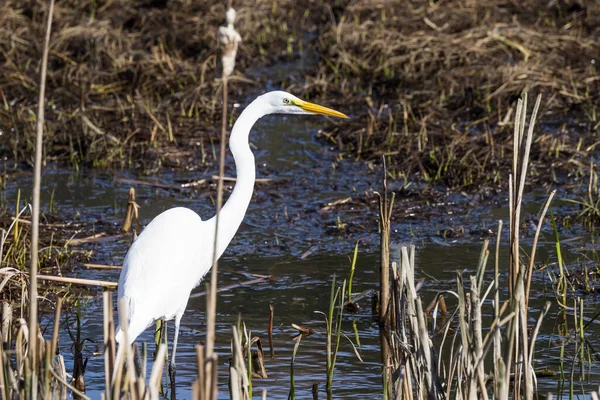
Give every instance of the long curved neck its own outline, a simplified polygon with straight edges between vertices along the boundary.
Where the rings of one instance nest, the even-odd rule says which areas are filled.
[[[267,113],[260,98],[252,102],[239,116],[231,132],[229,144],[236,166],[236,183],[232,192],[227,201],[222,208],[219,217],[219,231],[217,247],[217,260],[222,255],[237,231],[242,222],[252,197],[255,181],[255,160],[249,145],[249,132],[256,121]],[[209,228],[215,233],[216,216],[209,220]],[[214,242],[210,241],[211,251]],[[210,237],[214,239],[214,233]]]

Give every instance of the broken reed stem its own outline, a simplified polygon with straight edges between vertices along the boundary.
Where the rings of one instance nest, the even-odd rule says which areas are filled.
[[[269,311],[268,332],[268,337],[270,352],[270,356],[272,360],[274,359],[274,355],[273,336],[273,329],[274,311],[274,307],[271,303],[269,306]]]
[[[63,298],[58,296],[57,300],[55,312],[55,317],[53,333],[50,353],[52,358],[55,355],[58,347],[58,335],[60,319],[60,314],[61,316]]]
[[[54,6],[54,0],[50,0],[50,4],[48,10],[46,32],[41,63],[40,84],[36,132],[36,145],[34,169],[33,200],[31,240],[30,292],[29,335],[29,353],[32,371],[32,379],[30,388],[31,392],[31,397],[35,399],[37,396],[37,347],[37,294],[38,252],[39,225],[41,180],[42,154],[45,96],[48,57],[51,29]]]
[[[68,388],[73,392],[74,396],[74,398],[78,398],[87,400],[91,400],[89,396],[88,398],[84,393],[80,391],[70,384],[62,377],[57,374],[53,369],[50,369],[50,371],[56,380],[60,382],[63,385]]]
[[[87,263],[83,263],[82,266],[87,269],[95,269],[114,270],[121,270],[122,268],[121,266],[107,265],[97,264]]]
[[[167,348],[166,344],[160,344],[157,352],[157,356],[154,362],[152,370],[150,375],[149,382],[150,398],[155,399],[159,399],[159,388],[160,386],[164,363],[166,358]]]
[[[251,397],[251,371],[246,368],[243,348],[241,340],[242,340],[241,333],[237,326],[233,325],[232,328],[232,355],[230,365],[230,395],[232,399],[246,400]],[[246,336],[246,342],[248,346],[248,356],[251,357],[251,353],[250,342],[244,327],[244,333]]]
[[[117,282],[113,282],[97,280],[93,280],[77,278],[55,276],[51,275],[40,275],[38,274],[36,279],[41,280],[59,282],[78,285],[91,286],[99,286],[107,288],[115,288],[119,285]],[[0,275],[9,275],[12,274],[8,271],[0,271]]]
[[[100,286],[106,288],[115,288],[119,285],[117,282],[113,282],[97,280],[93,280],[77,278],[63,277],[47,275],[37,275],[38,279],[41,280],[60,282],[79,285],[90,286]]]
[[[135,187],[130,187],[128,198],[128,203],[126,211],[126,215],[123,224],[122,230],[125,232],[129,232],[130,229],[135,218],[138,231],[141,231],[141,226],[139,222],[139,210],[140,206],[136,203],[135,198]]]

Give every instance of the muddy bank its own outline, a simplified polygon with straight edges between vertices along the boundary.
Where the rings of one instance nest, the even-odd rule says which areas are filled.
[[[125,2],[96,2],[58,1],[55,11],[48,70],[45,150],[46,160],[78,165],[129,167],[153,170],[162,166],[187,166],[192,158],[205,158],[211,147],[220,111],[220,84],[216,32],[224,17],[224,2],[156,1],[144,0]],[[46,2],[7,0],[0,7],[0,97],[3,103],[0,112],[0,154],[18,163],[31,163],[42,41],[45,23]],[[276,2],[264,1],[235,1],[238,14],[236,25],[244,40],[237,59],[238,70],[243,71],[298,57],[303,45],[303,34],[312,26],[305,2]],[[239,100],[257,83],[238,72],[232,79],[231,101]]]
[[[512,151],[511,135],[516,101],[525,88],[533,95],[543,94],[539,132],[533,148],[533,177],[548,182],[567,171],[578,177],[585,175],[590,156],[595,151],[600,87],[597,65],[600,5],[575,1],[546,2],[533,0],[517,3],[506,0],[489,2],[369,1],[347,3],[279,2],[265,1],[235,1],[238,12],[236,27],[243,37],[231,86],[230,103],[245,103],[250,93],[259,94],[264,87],[283,88],[349,112],[353,118],[328,127],[320,132],[322,140],[344,156],[379,163],[384,155],[392,177],[408,178],[455,188],[502,184]],[[57,3],[49,68],[45,152],[47,160],[76,165],[135,168],[150,174],[163,167],[188,169],[213,162],[220,106],[218,51],[214,35],[224,16],[223,3],[145,0],[119,4],[111,2],[85,3],[62,1]],[[43,3],[8,1],[1,6],[0,53],[0,91],[4,105],[0,111],[0,154],[22,165],[31,163],[44,7]]]
[[[426,181],[436,181],[454,188],[483,184],[499,184],[510,162],[514,113],[517,99],[525,89],[533,96],[543,95],[537,138],[532,150],[533,176],[548,181],[567,171],[579,177],[595,151],[600,101],[600,78],[597,65],[600,52],[600,5],[596,2],[564,1],[549,2],[533,0],[520,2],[497,0],[492,2],[474,1],[444,2],[416,1],[367,1],[331,8],[332,18],[320,31],[315,50],[320,56],[318,70],[307,79],[305,94],[317,96],[327,93],[331,98],[343,98],[344,107],[353,110],[354,118],[322,136],[345,155],[380,162],[383,155],[394,175],[417,176]]]

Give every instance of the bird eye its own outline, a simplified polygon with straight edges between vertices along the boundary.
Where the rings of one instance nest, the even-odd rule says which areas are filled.
[[[284,104],[287,105],[291,105],[292,103],[290,99],[288,98],[284,98],[283,101]]]

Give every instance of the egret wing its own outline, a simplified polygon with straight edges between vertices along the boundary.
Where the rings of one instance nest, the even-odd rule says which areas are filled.
[[[190,292],[210,267],[203,255],[205,244],[205,226],[200,217],[193,211],[186,208],[174,208],[164,212],[155,218],[142,232],[132,245],[127,253],[119,282],[119,300],[123,299],[127,308],[132,340],[157,318],[171,319],[185,310]]]

